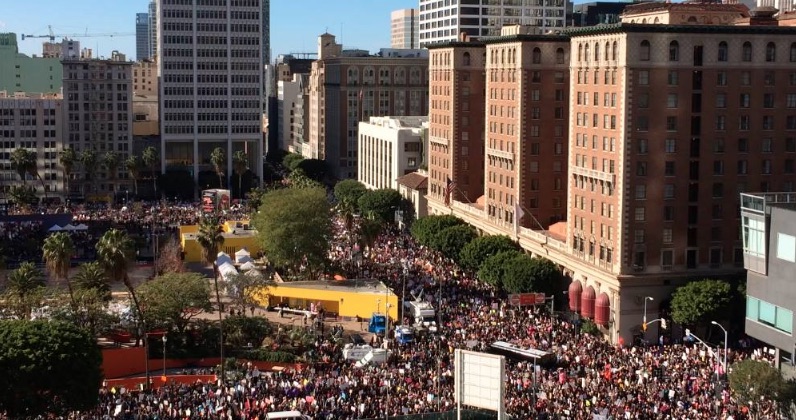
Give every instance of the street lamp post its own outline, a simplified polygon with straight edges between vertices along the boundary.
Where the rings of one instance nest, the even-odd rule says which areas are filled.
[[[403,269],[402,290],[400,311],[401,315],[401,325],[403,325],[403,321],[405,316],[404,312],[405,310],[405,303],[406,283],[409,271],[409,265],[408,261],[404,259],[402,262]]]
[[[727,362],[728,340],[728,331],[719,323],[715,321],[711,321],[711,324],[718,326],[721,328],[724,334],[724,348],[723,365],[723,369],[726,376],[727,368]]]
[[[166,349],[167,337],[165,333],[162,337],[163,349],[163,380],[165,383],[166,379]]]
[[[643,319],[643,323],[646,324],[647,320],[647,301],[653,301],[654,299],[653,297],[649,296],[645,296],[644,299],[644,306]]]

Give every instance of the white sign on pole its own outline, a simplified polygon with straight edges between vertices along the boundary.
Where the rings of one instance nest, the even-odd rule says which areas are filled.
[[[465,405],[494,411],[498,412],[498,419],[502,420],[506,418],[504,401],[505,397],[505,358],[502,356],[459,349],[455,349],[455,394],[458,411],[461,412],[461,406]]]

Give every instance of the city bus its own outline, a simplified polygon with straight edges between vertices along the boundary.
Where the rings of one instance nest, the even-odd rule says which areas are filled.
[[[554,366],[557,361],[555,354],[545,351],[531,348],[525,349],[513,344],[501,341],[496,341],[490,345],[488,352],[494,354],[502,355],[511,360],[518,361],[534,362],[536,364],[542,366]]]

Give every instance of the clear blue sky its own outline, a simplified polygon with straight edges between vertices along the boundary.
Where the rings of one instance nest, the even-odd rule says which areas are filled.
[[[380,48],[390,46],[390,12],[398,8],[418,8],[419,0],[271,0],[271,44],[273,57],[288,52],[316,52],[316,37],[326,31],[335,35],[347,47],[376,51]],[[21,40],[20,34],[44,35],[48,33],[48,25],[52,25],[55,34],[74,34],[135,33],[135,13],[147,12],[149,0],[0,0],[0,32],[17,32],[21,53],[41,55],[41,43],[47,39],[31,39]],[[111,50],[118,50],[128,55],[130,59],[135,59],[135,36],[76,38],[81,41],[81,47],[94,48],[95,55],[110,56]]]

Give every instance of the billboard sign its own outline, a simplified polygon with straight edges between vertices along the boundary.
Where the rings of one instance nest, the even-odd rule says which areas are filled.
[[[505,396],[505,357],[498,355],[455,349],[455,394],[458,410],[463,405],[495,411],[498,413],[498,420],[506,419],[504,400]]]
[[[512,294],[508,295],[508,301],[510,305],[517,306],[530,306],[540,304],[544,304],[546,297],[544,293],[522,293],[520,294]]]

